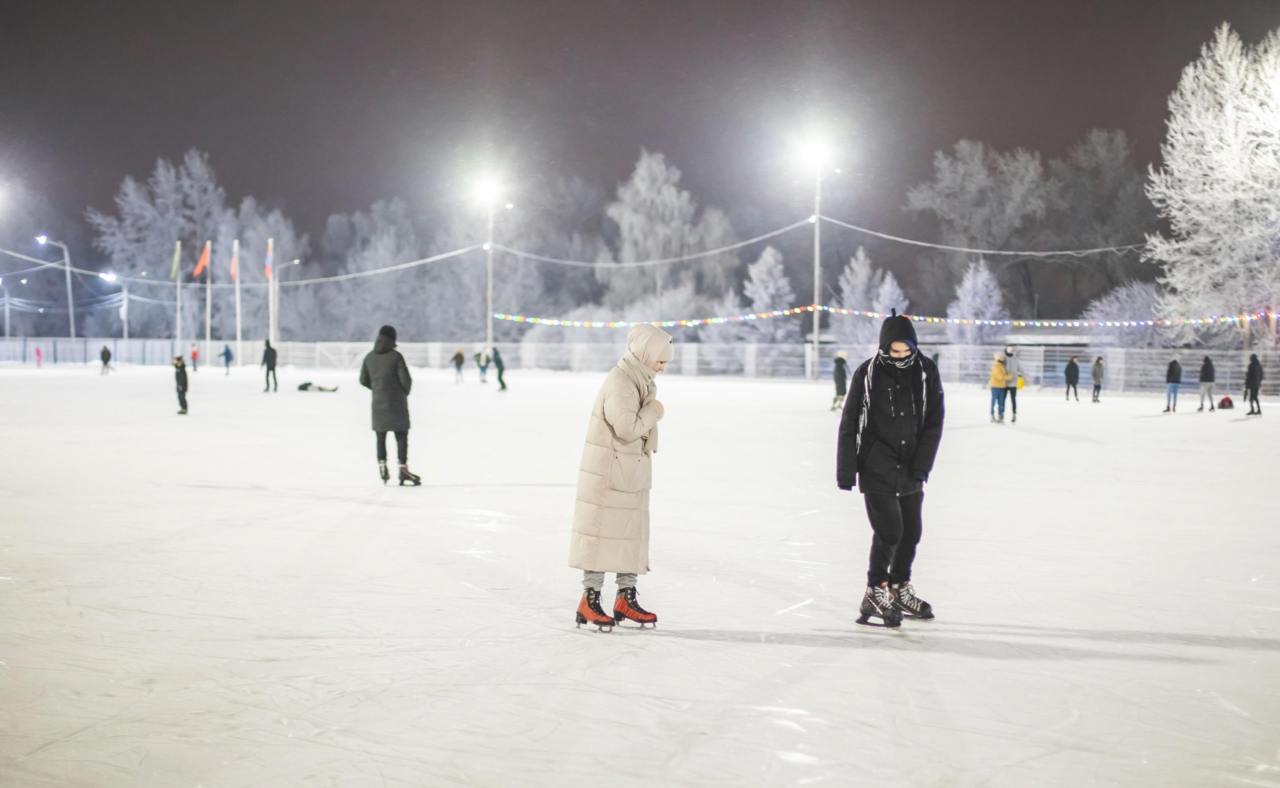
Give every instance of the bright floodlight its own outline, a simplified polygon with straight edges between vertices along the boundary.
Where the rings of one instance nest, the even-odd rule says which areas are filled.
[[[116,274],[111,272],[99,272],[98,277],[107,282],[115,282],[118,278]]]
[[[490,173],[480,177],[476,181],[473,188],[474,197],[481,203],[486,205],[490,205],[497,201],[502,190],[501,180],[495,175]]]
[[[46,245],[49,240],[48,235],[42,234],[36,237],[36,241],[41,245]]]
[[[23,278],[21,279],[20,280],[20,284],[25,285],[29,282],[28,281],[27,278]]]
[[[812,173],[821,173],[829,167],[834,157],[834,153],[830,145],[823,136],[810,134],[795,143],[793,153],[794,158],[799,166]]]

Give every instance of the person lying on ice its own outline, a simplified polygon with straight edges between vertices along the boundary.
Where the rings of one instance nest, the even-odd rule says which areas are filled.
[[[655,375],[662,372],[674,354],[672,337],[655,326],[643,325],[632,328],[627,339],[627,352],[605,378],[592,409],[580,465],[570,549],[570,566],[582,570],[584,592],[576,612],[576,622],[607,629],[624,618],[642,624],[656,624],[657,616],[640,607],[636,595],[637,576],[649,572],[649,497],[652,476],[651,465],[658,443],[657,424],[666,412],[656,397]],[[605,572],[616,572],[617,592],[611,617],[599,605]]]
[[[881,325],[878,354],[857,367],[843,413],[838,435],[837,484],[842,491],[860,487],[873,533],[867,584],[857,623],[870,624],[872,618],[880,619],[879,626],[898,627],[903,616],[926,619],[934,617],[931,606],[915,595],[910,572],[922,531],[923,487],[932,469],[941,438],[944,418],[943,388],[936,365],[918,351],[916,333],[910,319],[895,313]]]

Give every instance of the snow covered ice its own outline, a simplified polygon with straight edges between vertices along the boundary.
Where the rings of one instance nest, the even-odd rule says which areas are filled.
[[[415,370],[409,466],[425,478],[422,489],[383,487],[377,478],[367,396],[351,371],[282,369],[280,393],[263,395],[256,370],[206,367],[191,375],[190,416],[177,417],[171,369],[127,367],[104,379],[93,370],[0,370],[3,459],[0,488],[0,784],[17,786],[552,785],[1280,785],[1280,541],[1275,506],[1280,413],[1246,421],[1242,410],[1196,414],[1194,387],[1184,386],[1181,413],[1162,417],[1163,394],[1063,403],[1060,392],[1023,393],[1017,425],[990,426],[985,389],[950,386],[947,429],[928,495],[915,583],[940,616],[891,633],[854,626],[870,539],[860,496],[834,489],[835,428],[828,384],[660,377],[667,412],[653,491],[653,572],[640,580],[641,601],[661,618],[656,631],[621,626],[608,635],[573,627],[581,575],[566,565],[577,462],[598,375],[511,372],[509,394],[437,371]],[[337,394],[300,393],[293,388],[303,380],[340,384]]]

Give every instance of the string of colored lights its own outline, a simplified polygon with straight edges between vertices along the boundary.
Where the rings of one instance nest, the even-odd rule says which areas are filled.
[[[644,321],[614,320],[610,321],[577,320],[495,313],[494,318],[501,321],[566,328],[605,329],[630,328],[639,325],[651,325],[666,328],[708,326],[797,316],[818,311],[839,315],[881,320],[887,315],[874,311],[849,309],[827,305],[806,305],[786,309],[727,316]],[[1117,328],[1230,325],[1237,326],[1267,319],[1274,310],[1266,309],[1260,311],[1236,315],[1193,318],[1162,318],[1107,320],[1077,319],[997,319],[959,318],[906,314],[911,320],[924,323],[976,326],[1050,328]]]

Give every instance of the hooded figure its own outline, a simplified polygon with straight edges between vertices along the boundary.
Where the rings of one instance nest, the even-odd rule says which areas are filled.
[[[264,350],[260,367],[265,368],[265,382],[264,393],[270,389],[278,391],[278,378],[276,372],[278,354],[276,349],[272,347],[269,340],[264,340]]]
[[[1249,415],[1261,415],[1261,410],[1259,398],[1260,389],[1264,376],[1262,366],[1257,354],[1251,354],[1245,377],[1245,397],[1250,407]]]
[[[931,619],[932,609],[915,595],[910,583],[911,569],[922,528],[923,483],[929,478],[940,443],[944,417],[943,389],[936,365],[918,351],[916,333],[909,318],[894,315],[886,319],[881,329],[878,354],[857,367],[839,428],[837,460],[837,486],[842,490],[861,489],[869,520],[874,531],[866,591],[859,621],[867,624],[870,617],[880,617],[883,626],[897,626],[903,615]]]
[[[1198,411],[1204,411],[1206,397],[1207,398],[1210,412],[1214,412],[1214,387],[1216,374],[1214,365],[1210,356],[1205,356],[1199,373],[1200,393],[1200,402]]]
[[[1093,384],[1092,401],[1096,403],[1100,401],[1100,392],[1103,384],[1104,376],[1104,362],[1103,357],[1098,356],[1093,364],[1091,371],[1091,376]]]
[[[636,576],[649,572],[649,498],[652,476],[652,457],[658,450],[658,423],[666,412],[656,397],[655,375],[674,357],[673,337],[655,326],[642,325],[632,328],[627,338],[627,351],[607,375],[593,404],[579,470],[569,560],[570,566],[584,571],[584,595],[577,612],[577,622],[608,626],[623,617],[643,623],[656,623],[656,617],[642,610],[635,601]],[[605,572],[618,573],[618,593],[612,618],[601,613],[598,602]]]
[[[833,375],[835,386],[835,394],[831,408],[832,412],[838,410],[843,406],[847,394],[848,372],[847,351],[839,351],[834,359],[833,368]]]
[[[407,398],[413,384],[404,357],[396,349],[396,330],[392,326],[384,325],[380,329],[372,352],[366,355],[363,361],[359,380],[361,385],[372,390],[371,406],[372,428],[377,434],[377,447],[380,474],[385,484],[388,479],[386,464],[386,437],[388,432],[395,432],[400,466],[400,485],[407,483],[416,486],[420,483],[419,477],[409,472],[407,466],[407,438],[410,422]]]
[[[1065,368],[1064,373],[1067,389],[1067,399],[1069,400],[1074,390],[1076,401],[1078,401],[1078,386],[1080,371],[1076,356],[1071,356]]]

